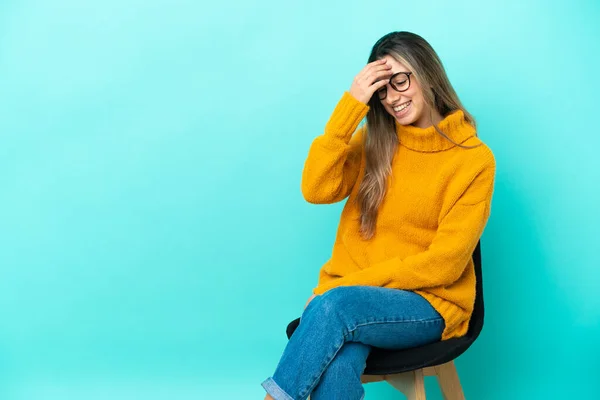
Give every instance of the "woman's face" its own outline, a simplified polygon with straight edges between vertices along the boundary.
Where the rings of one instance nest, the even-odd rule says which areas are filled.
[[[387,112],[391,115],[402,125],[414,125],[418,127],[424,128],[431,125],[429,114],[429,108],[425,103],[421,88],[414,74],[409,75],[410,85],[406,91],[399,92],[392,88],[389,82],[385,87],[387,92],[385,99],[380,100]],[[391,75],[400,72],[411,72],[405,66],[390,55],[386,55],[381,59],[386,59],[388,64],[392,66]],[[376,91],[375,96],[378,95]]]

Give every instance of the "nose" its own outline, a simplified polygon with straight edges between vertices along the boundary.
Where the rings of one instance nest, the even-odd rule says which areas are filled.
[[[389,82],[386,86],[386,96],[385,100],[389,106],[400,103],[401,97],[402,97],[402,93],[397,91],[390,87],[390,86]]]

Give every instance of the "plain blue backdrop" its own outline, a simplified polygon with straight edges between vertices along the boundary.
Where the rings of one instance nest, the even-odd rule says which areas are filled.
[[[336,103],[365,63],[374,41],[392,30],[408,30],[422,35],[436,49],[461,100],[479,122],[479,135],[495,152],[498,170],[491,218],[482,239],[487,320],[479,340],[456,362],[466,395],[470,399],[529,399],[592,398],[596,390],[600,344],[600,275],[598,249],[600,160],[598,119],[600,7],[597,1],[308,1],[300,2],[223,0],[218,2],[176,1],[3,0],[0,11],[0,398],[13,400],[64,399],[263,399],[262,380],[272,374],[286,343],[285,326],[299,315],[317,280],[318,270],[329,257],[343,203],[321,207],[304,202],[300,190],[301,171],[311,141],[320,134]],[[368,399],[395,399],[399,396],[386,382],[366,385]],[[426,380],[432,399],[440,399],[435,381]]]

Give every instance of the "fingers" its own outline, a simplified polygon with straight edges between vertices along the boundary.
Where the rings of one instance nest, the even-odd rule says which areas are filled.
[[[365,68],[369,68],[374,67],[381,65],[385,65],[387,64],[387,60],[385,59],[379,59],[367,64],[365,67]]]
[[[367,80],[372,84],[373,83],[377,80],[391,77],[393,75],[392,74],[391,70],[377,70],[379,71],[375,71],[367,76]]]
[[[387,77],[391,77],[392,73],[390,69],[384,69],[382,70],[377,70],[373,71],[365,76],[364,80],[370,83],[371,84],[375,82],[375,81],[379,79],[383,79]]]
[[[379,88],[386,85],[389,79],[392,75],[391,71],[382,70],[384,71],[378,71],[365,77],[363,81],[366,86],[370,88]]]
[[[367,65],[358,75],[360,78],[365,79],[368,77],[382,72],[391,71],[392,67],[392,66],[382,62],[375,62]]]
[[[376,82],[371,86],[374,90],[375,91],[376,91],[381,88],[387,85],[388,81],[388,80],[383,79]]]
[[[365,87],[369,87],[378,81],[385,81],[392,76],[391,70],[379,70],[363,76],[358,76],[354,79],[359,85]]]
[[[392,75],[391,70],[392,68],[385,59],[379,59],[368,64],[356,75],[349,91],[356,99],[366,104],[373,95],[374,91],[385,85],[391,76]]]

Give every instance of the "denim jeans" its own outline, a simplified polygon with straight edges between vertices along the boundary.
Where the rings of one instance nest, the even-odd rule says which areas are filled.
[[[445,324],[442,317],[425,298],[411,291],[370,286],[339,286],[313,298],[301,316],[300,323],[288,342],[273,375],[260,384],[276,400],[304,400],[310,395],[312,400],[362,400],[365,394],[360,378],[366,366],[366,361],[372,346],[387,349],[401,349],[422,345],[440,340]]]

